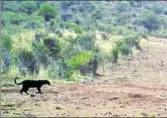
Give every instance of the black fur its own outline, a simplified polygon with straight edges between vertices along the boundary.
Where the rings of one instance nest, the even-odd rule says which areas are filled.
[[[20,83],[17,83],[16,80],[20,78],[16,77],[14,80],[14,83],[17,85],[22,85],[22,88],[20,92],[22,95],[22,92],[25,92],[26,94],[30,94],[27,92],[29,88],[33,88],[36,87],[38,91],[37,94],[39,93],[42,94],[41,89],[42,86],[46,84],[49,85],[50,85],[50,82],[47,80],[25,80]]]

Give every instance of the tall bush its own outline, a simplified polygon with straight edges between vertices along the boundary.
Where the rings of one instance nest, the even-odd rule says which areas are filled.
[[[46,3],[42,5],[39,10],[39,15],[42,15],[43,16],[45,21],[50,21],[51,18],[55,18],[57,14],[57,11],[55,7],[47,3]]]

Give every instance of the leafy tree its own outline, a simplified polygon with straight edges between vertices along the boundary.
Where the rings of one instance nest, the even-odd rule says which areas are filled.
[[[39,19],[38,19],[31,17],[31,19],[28,19],[27,22],[25,22],[24,28],[31,29],[39,28],[43,27],[43,24],[41,20]]]
[[[72,19],[73,15],[72,13],[66,13],[61,16],[61,17],[63,21],[68,21]]]
[[[17,14],[13,12],[4,12],[2,18],[3,23],[6,24],[10,23],[18,25],[25,20],[23,18],[20,14]]]
[[[158,16],[154,13],[152,12],[148,12],[150,13],[145,13],[141,14],[140,18],[138,22],[139,22],[139,25],[142,25],[149,30],[149,32],[153,30],[155,30],[159,28],[160,26],[160,20]]]
[[[18,13],[19,11],[19,6],[17,2],[15,1],[9,1],[11,2],[7,1],[2,1],[2,6],[1,4],[2,8],[3,11],[8,11]]]
[[[117,2],[116,7],[116,9],[119,13],[122,12],[128,11],[130,6],[129,7],[129,2],[125,1],[120,1],[122,2]]]
[[[55,7],[51,5],[46,3],[47,4],[43,4],[40,8],[39,11],[39,15],[42,15],[43,16],[45,21],[50,21],[51,18],[55,18],[57,14],[57,11]]]
[[[24,2],[22,1],[20,5],[20,9],[23,13],[24,12],[28,14],[31,14],[37,10],[37,7],[35,2],[33,1],[28,1]]]
[[[74,5],[76,2],[74,1],[63,1],[62,3],[61,1],[61,6],[63,10],[68,10],[70,6]]]
[[[165,6],[162,6],[164,5],[160,3],[156,3],[152,5],[152,9],[154,12],[158,14],[162,14],[164,12]]]

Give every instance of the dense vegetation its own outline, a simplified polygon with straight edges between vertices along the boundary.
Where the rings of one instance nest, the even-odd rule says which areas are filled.
[[[2,70],[1,72],[4,78],[9,78],[19,76],[24,78],[32,76],[38,77],[42,79],[63,79],[75,81],[84,77],[85,76],[95,76],[98,70],[104,69],[105,65],[112,64],[116,64],[119,59],[122,55],[132,55],[134,48],[141,51],[140,40],[150,35],[151,36],[162,37],[167,38],[167,34],[164,33],[167,31],[167,7],[166,9],[167,2],[163,1],[96,1],[21,1],[2,1],[2,8],[3,12],[2,17],[3,33],[1,42],[3,46],[2,51]]]

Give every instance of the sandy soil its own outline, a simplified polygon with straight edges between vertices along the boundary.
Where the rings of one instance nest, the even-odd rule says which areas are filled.
[[[42,88],[45,94],[35,94],[34,98],[25,94],[21,96],[19,92],[20,87],[2,87],[1,102],[2,111],[1,112],[3,116],[22,116],[33,117],[48,116],[52,117],[59,116],[72,116],[70,117],[85,116],[93,117],[96,116],[118,116],[130,117],[135,116],[142,116],[146,117],[155,116],[167,116],[167,51],[167,40],[152,39],[147,43],[143,46],[143,52],[138,53],[134,56],[129,57],[125,57],[119,61],[118,65],[115,69],[111,70],[110,74],[106,76],[100,77],[96,80],[92,81],[86,81],[82,83],[76,84],[54,84],[51,86],[46,86]],[[30,89],[29,93],[35,93],[37,89]]]

